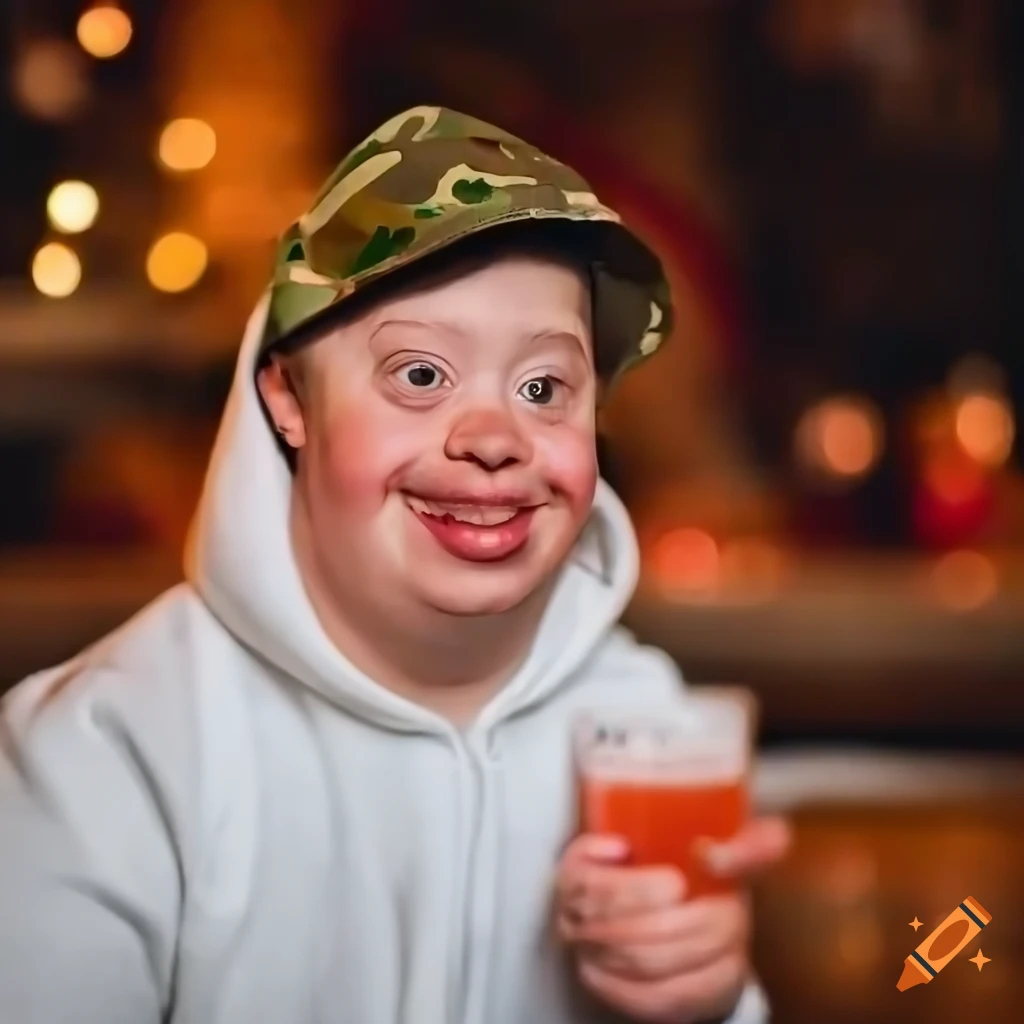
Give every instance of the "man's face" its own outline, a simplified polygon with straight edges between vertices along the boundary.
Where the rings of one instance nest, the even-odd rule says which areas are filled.
[[[397,608],[407,598],[453,615],[497,614],[517,606],[549,578],[569,553],[591,508],[597,478],[594,410],[596,400],[588,291],[572,270],[537,258],[505,258],[444,284],[388,301],[317,343],[306,354],[302,402],[292,399],[278,370],[265,371],[259,381],[272,415],[300,452],[296,483],[299,514],[305,515],[314,558],[329,585]]]

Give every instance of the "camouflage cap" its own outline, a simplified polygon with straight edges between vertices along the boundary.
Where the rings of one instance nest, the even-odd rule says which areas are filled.
[[[659,260],[592,191],[575,171],[517,138],[480,120],[441,107],[419,106],[391,118],[345,158],[316,197],[311,208],[284,235],[277,249],[268,322],[261,349],[264,353],[325,315],[370,283],[466,238],[505,224],[557,220],[590,224],[586,253],[593,286],[595,348],[605,356],[598,363],[606,380],[656,351],[672,326],[669,288]]]

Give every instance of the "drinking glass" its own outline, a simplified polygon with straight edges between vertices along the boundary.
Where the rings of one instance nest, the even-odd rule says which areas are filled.
[[[574,723],[573,743],[579,782],[581,825],[585,832],[622,835],[629,841],[631,865],[676,865],[686,878],[688,898],[731,891],[735,883],[712,874],[704,858],[713,844],[731,838],[739,831],[749,814],[749,774],[753,736],[753,702],[749,694],[739,689],[711,688],[682,696],[677,702],[641,709],[601,709],[584,711]]]

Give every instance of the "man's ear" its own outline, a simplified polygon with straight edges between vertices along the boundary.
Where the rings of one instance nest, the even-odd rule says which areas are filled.
[[[284,441],[292,448],[300,448],[306,443],[306,431],[302,407],[288,371],[280,357],[273,356],[268,364],[259,370],[257,377],[257,385],[275,428]]]

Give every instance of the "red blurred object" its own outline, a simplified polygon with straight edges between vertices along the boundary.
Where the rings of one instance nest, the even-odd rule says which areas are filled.
[[[914,488],[912,514],[915,536],[921,543],[938,548],[956,547],[975,540],[991,520],[994,510],[995,498],[992,480],[973,460],[959,452],[951,450],[934,455],[926,462],[920,479]]]

